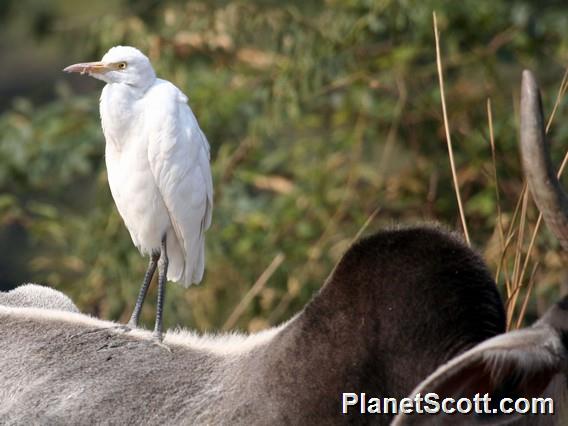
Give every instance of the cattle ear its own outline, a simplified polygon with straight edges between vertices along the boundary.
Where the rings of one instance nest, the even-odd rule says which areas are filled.
[[[535,327],[505,334],[489,339],[443,365],[421,383],[409,396],[413,400],[418,393],[423,397],[434,392],[439,397],[438,402],[445,398],[467,398],[474,402],[475,395],[479,394],[478,399],[488,393],[491,400],[487,407],[495,414],[465,415],[456,414],[448,415],[440,414],[433,418],[431,414],[398,415],[392,425],[412,425],[445,424],[457,425],[464,424],[494,425],[507,423],[518,418],[519,414],[498,414],[499,402],[504,398],[528,398],[539,397],[557,375],[563,371],[562,343],[556,331],[549,327]],[[481,400],[479,406],[482,410],[485,404]]]

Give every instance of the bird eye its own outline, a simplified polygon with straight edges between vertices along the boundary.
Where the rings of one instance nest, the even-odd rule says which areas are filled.
[[[118,68],[121,69],[125,69],[127,65],[126,62],[122,62],[118,64]]]

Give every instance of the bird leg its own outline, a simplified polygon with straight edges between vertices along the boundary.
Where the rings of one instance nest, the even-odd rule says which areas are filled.
[[[139,318],[146,295],[157,265],[160,258],[160,252],[158,251],[153,253],[152,253],[148,267],[144,277],[143,283],[140,290],[133,313],[127,325],[128,327],[135,328],[138,326]]]
[[[169,262],[167,253],[166,240],[166,236],[164,235],[161,245],[161,255],[158,264],[159,271],[158,280],[158,288],[157,305],[155,326],[153,334],[153,339],[158,342],[162,342],[162,317],[166,283],[168,264]]]

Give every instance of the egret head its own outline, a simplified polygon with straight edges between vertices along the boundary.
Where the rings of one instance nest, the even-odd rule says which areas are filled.
[[[128,46],[114,46],[103,57],[101,61],[97,62],[79,63],[66,67],[63,71],[86,74],[110,84],[115,83],[121,83],[136,87],[144,88],[150,85],[156,77],[152,66],[148,58],[136,48]]]

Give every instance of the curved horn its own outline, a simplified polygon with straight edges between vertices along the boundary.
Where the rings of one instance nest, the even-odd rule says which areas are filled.
[[[550,157],[549,147],[546,139],[541,99],[539,89],[534,77],[530,71],[524,70],[522,76],[520,130],[520,145],[524,170],[533,198],[545,221],[550,230],[555,234],[564,249],[568,251],[568,197],[557,179]]]

